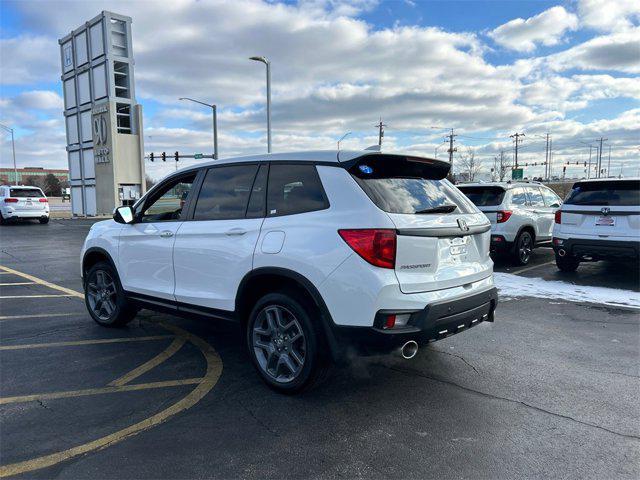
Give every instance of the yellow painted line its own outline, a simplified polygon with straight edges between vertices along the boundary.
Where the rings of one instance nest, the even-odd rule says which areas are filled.
[[[85,315],[87,312],[79,312],[75,313],[50,313],[36,314],[20,315],[0,316],[0,321],[22,319],[41,318],[60,317],[80,315]]]
[[[528,267],[517,271],[512,272],[512,273],[517,275],[537,268],[549,265],[555,263],[555,260],[553,260],[545,263],[533,266]]]
[[[121,338],[101,339],[61,342],[26,344],[0,346],[0,351],[5,350],[15,350],[41,348],[46,348],[70,346],[75,346],[99,344],[105,344],[120,343],[144,341],[165,340],[163,339],[172,338],[172,335],[158,335],[154,336],[128,337]]]
[[[71,297],[76,295],[66,294],[42,294],[40,295],[16,295],[4,296],[0,296],[0,299],[9,299],[30,298],[46,298],[67,297]]]
[[[47,400],[104,394],[131,391],[147,390],[148,389],[172,387],[178,386],[198,384],[204,379],[201,378],[188,378],[190,379],[175,380],[155,382],[140,384],[116,386],[111,386],[99,388],[77,390],[56,392],[28,395],[8,397],[0,397],[0,405],[15,403],[21,403],[42,400]]]
[[[55,290],[68,294],[69,296],[73,296],[81,298],[85,298],[83,294],[74,290],[51,283],[47,281],[34,276],[11,269],[11,268],[0,265],[0,271],[2,271],[6,274],[13,274],[34,282],[38,284],[43,285]]]
[[[193,390],[179,401],[158,413],[137,423],[113,433],[100,438],[68,449],[16,463],[0,466],[0,477],[6,477],[20,474],[52,466],[84,454],[104,448],[124,440],[168,420],[171,417],[190,408],[202,399],[216,384],[222,372],[222,360],[209,344],[200,338],[178,327],[167,324],[160,325],[188,341],[200,349],[207,363],[207,370],[202,379]]]
[[[33,282],[14,282],[12,283],[0,283],[0,286],[16,286],[33,285],[37,283]]]
[[[167,348],[151,359],[128,373],[108,384],[110,386],[121,386],[126,384],[139,377],[148,371],[156,367],[178,352],[187,341],[181,337],[176,337],[173,341]]]

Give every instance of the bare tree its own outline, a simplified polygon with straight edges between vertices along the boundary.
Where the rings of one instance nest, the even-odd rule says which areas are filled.
[[[499,179],[499,181],[503,181],[508,173],[511,169],[511,163],[506,155],[505,156],[504,150],[501,150],[500,155],[496,157],[497,161],[496,171]]]
[[[460,165],[462,174],[467,177],[467,181],[474,181],[476,176],[479,174],[482,168],[480,161],[475,158],[475,152],[471,147],[467,147],[466,151],[460,154]]]

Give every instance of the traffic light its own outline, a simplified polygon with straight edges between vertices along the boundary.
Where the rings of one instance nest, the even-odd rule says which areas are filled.
[[[153,162],[154,162],[154,154],[152,151],[150,154],[150,161]]]
[[[166,162],[166,153],[163,151],[161,155],[162,155],[162,161],[165,162]]]
[[[174,158],[177,163],[179,160],[179,153],[177,150],[174,154]]]

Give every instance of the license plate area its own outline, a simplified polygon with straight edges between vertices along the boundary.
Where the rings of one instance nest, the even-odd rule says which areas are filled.
[[[616,217],[606,216],[597,216],[595,219],[594,225],[598,227],[615,227],[616,225]]]
[[[457,237],[449,239],[449,250],[451,255],[455,256],[466,255],[468,252],[467,243],[468,245],[468,237]]]

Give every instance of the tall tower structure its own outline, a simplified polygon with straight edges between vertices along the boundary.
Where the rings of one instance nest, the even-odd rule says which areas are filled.
[[[131,18],[106,11],[98,15],[59,40],[61,59],[68,160],[73,214],[82,216],[111,213],[116,206],[131,204],[144,193],[145,181],[142,108],[135,100],[134,62],[131,38]]]

